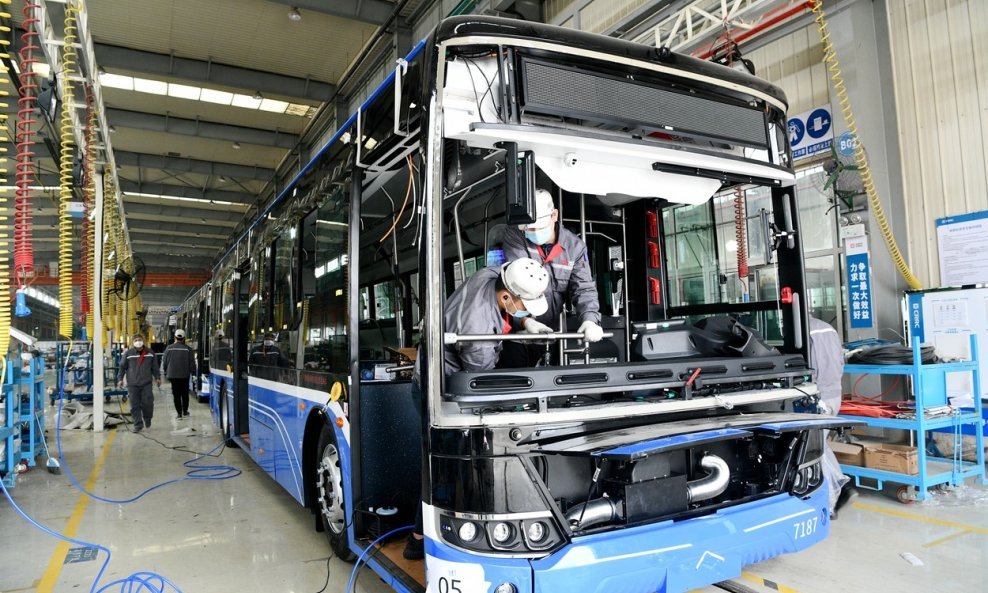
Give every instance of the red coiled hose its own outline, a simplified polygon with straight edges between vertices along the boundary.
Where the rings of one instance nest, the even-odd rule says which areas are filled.
[[[734,204],[737,251],[738,278],[742,285],[745,294],[748,294],[748,254],[746,244],[746,228],[747,222],[746,215],[744,190],[739,186],[735,188]]]
[[[16,130],[16,142],[17,152],[14,230],[14,275],[18,288],[27,287],[34,275],[34,260],[31,236],[31,189],[36,177],[36,168],[33,149],[36,121],[34,117],[36,111],[37,93],[36,74],[33,70],[34,65],[39,60],[34,59],[35,52],[41,48],[34,43],[39,35],[36,29],[39,19],[34,16],[41,9],[36,0],[27,0],[23,9],[24,20],[23,22],[22,47],[19,52],[21,96],[18,100],[19,109]]]

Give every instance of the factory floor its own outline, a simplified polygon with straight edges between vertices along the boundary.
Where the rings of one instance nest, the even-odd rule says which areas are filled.
[[[240,450],[227,449],[211,463],[231,464],[244,472],[237,478],[219,481],[185,481],[163,487],[130,504],[110,504],[89,499],[70,484],[66,469],[102,497],[126,499],[160,482],[185,476],[188,454],[167,449],[150,439],[123,429],[101,432],[63,430],[62,441],[67,466],[60,475],[49,474],[42,465],[20,475],[11,494],[24,511],[48,528],[108,547],[114,554],[99,586],[143,570],[164,576],[185,592],[343,592],[353,566],[329,557],[325,536],[314,531],[312,514],[303,509]],[[988,584],[988,487],[970,486],[928,502],[903,506],[888,493],[864,492],[834,521],[829,539],[802,554],[779,557],[750,567],[737,580],[759,593],[890,592],[983,593]],[[0,501],[0,593],[89,591],[106,555],[88,558],[81,544],[63,544],[29,525],[4,501]],[[158,396],[153,426],[144,433],[164,443],[206,452],[220,442],[218,437],[172,435],[170,431],[190,426],[210,433],[211,423],[207,406],[193,402],[191,420],[177,420],[168,393]],[[360,570],[356,591],[381,592],[389,590],[369,569]],[[48,431],[54,449],[54,430]],[[721,590],[708,586],[703,593]]]

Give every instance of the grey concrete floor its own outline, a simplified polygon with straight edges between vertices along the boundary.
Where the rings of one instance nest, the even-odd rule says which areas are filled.
[[[185,593],[229,591],[315,593],[326,583],[328,550],[324,535],[313,531],[313,517],[250,461],[242,451],[228,448],[216,462],[243,469],[242,476],[222,481],[186,481],[164,487],[131,504],[110,504],[88,499],[71,485],[66,474],[50,475],[41,466],[21,475],[11,494],[20,506],[39,522],[59,532],[75,531],[75,538],[108,546],[114,555],[100,585],[139,571],[152,571],[167,577]],[[988,487],[969,487],[929,503],[901,505],[888,494],[864,492],[833,524],[830,539],[801,554],[780,557],[750,567],[739,581],[760,592],[780,591],[784,593],[891,592],[983,593],[988,591]],[[102,433],[63,431],[63,449],[69,468],[84,484],[102,457],[104,462],[91,486],[98,496],[126,499],[159,482],[184,476],[189,454],[171,451],[139,435],[113,430]],[[4,500],[0,505],[0,592],[88,591],[104,558],[63,565],[64,551],[55,539],[27,525]],[[192,403],[192,420],[177,421],[167,391],[157,400],[155,420],[148,434],[165,443],[205,451],[219,443],[219,437],[173,437],[170,431],[187,426],[211,430],[207,406]],[[353,566],[334,559],[329,562],[330,578],[326,592],[344,591]],[[357,590],[376,593],[390,590],[366,568],[359,577]],[[899,555],[911,553],[923,563],[915,567]],[[54,449],[54,431],[48,432]],[[720,590],[709,587],[703,593]]]

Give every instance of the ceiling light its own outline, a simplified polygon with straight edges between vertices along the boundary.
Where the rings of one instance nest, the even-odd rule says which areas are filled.
[[[298,8],[293,6],[288,13],[288,17],[290,21],[297,22],[301,20],[302,16]]]
[[[232,148],[236,150],[238,150],[241,148],[241,144],[237,141],[234,141],[232,145]]]
[[[97,72],[99,75],[103,75],[107,73],[104,67],[100,65],[97,69]]]
[[[117,131],[114,125],[110,125],[107,130],[111,133],[115,133]]]
[[[255,91],[255,92],[252,98],[256,101],[260,101],[264,98],[263,97],[260,91]]]
[[[220,176],[219,179],[219,181],[225,183],[227,180],[228,179],[224,176]]]

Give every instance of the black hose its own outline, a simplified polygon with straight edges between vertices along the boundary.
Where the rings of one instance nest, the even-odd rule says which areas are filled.
[[[758,591],[736,581],[725,581],[721,582],[715,583],[712,586],[733,593],[758,593]]]
[[[863,349],[850,357],[848,362],[859,364],[892,365],[908,365],[913,363],[913,349],[900,345],[887,345]],[[933,364],[940,361],[933,346],[921,346],[921,364]]]

